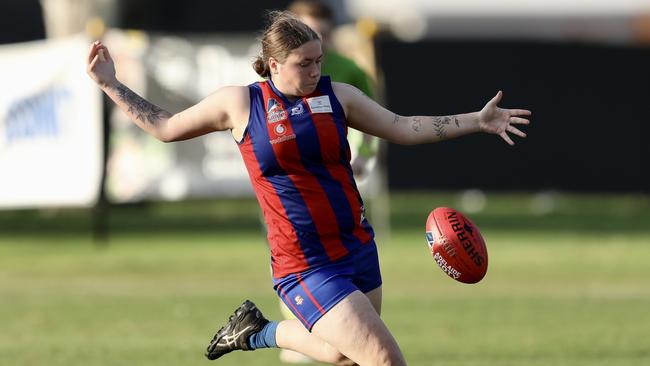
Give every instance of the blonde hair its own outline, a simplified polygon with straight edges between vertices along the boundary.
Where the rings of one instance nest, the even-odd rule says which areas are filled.
[[[269,58],[273,57],[281,63],[285,61],[291,51],[299,47],[308,42],[315,40],[320,40],[319,36],[309,27],[298,19],[291,13],[287,11],[273,11],[269,13],[269,24],[263,33],[261,39],[262,51],[252,65],[257,74],[266,78],[270,77],[270,69],[268,63]]]

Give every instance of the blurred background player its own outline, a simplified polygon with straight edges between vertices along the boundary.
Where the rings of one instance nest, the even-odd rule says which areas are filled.
[[[355,86],[371,98],[376,99],[372,81],[368,74],[363,70],[351,59],[342,55],[334,49],[332,35],[335,25],[334,12],[325,2],[316,0],[296,0],[289,5],[288,10],[297,16],[300,20],[311,28],[321,37],[323,50],[322,74],[331,76],[332,81],[345,83]],[[350,128],[348,135],[352,157],[351,162],[355,176],[358,182],[363,182],[375,164],[379,141],[376,137],[365,134]]]
[[[364,71],[351,59],[342,55],[333,48],[332,32],[336,24],[333,9],[323,1],[313,0],[296,0],[289,5],[288,10],[294,14],[304,23],[314,30],[322,38],[323,58],[321,69],[322,75],[329,75],[332,81],[341,82],[353,85],[370,97],[375,99],[375,93],[372,87],[373,83],[368,74]],[[360,190],[364,193],[368,181],[367,179],[376,165],[379,141],[376,137],[368,135],[354,129],[348,129],[348,137],[351,153],[351,165]],[[280,358],[284,363],[308,363],[312,361],[309,357],[288,349],[281,349]],[[288,319],[296,318],[280,299],[279,303],[283,316]]]

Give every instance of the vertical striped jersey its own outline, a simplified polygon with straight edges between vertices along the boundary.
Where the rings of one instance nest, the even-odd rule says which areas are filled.
[[[350,151],[347,139],[347,125],[343,109],[333,92],[330,77],[323,76],[312,94],[293,101],[288,100],[269,80],[249,85],[250,99],[250,115],[247,127],[239,147],[267,226],[273,273],[274,278],[279,278],[340,259],[354,249],[371,241],[374,236],[373,230],[365,218],[363,202],[355,183],[350,163]]]

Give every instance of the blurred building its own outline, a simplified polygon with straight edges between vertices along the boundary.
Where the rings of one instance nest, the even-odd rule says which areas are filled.
[[[390,189],[464,189],[468,188],[533,190],[548,189],[583,191],[650,191],[650,174],[645,167],[650,147],[643,139],[649,134],[650,62],[650,0],[569,2],[565,0],[439,0],[330,0],[340,21],[345,23],[334,36],[339,45],[385,87],[385,98],[379,97],[392,110],[399,114],[443,115],[477,110],[499,89],[505,90],[504,107],[519,106],[533,109],[534,116],[528,139],[513,150],[492,137],[479,135],[443,144],[405,148],[391,144],[387,149]],[[60,107],[76,98],[42,98],[59,93],[59,70],[46,77],[19,69],[27,65],[17,53],[42,52],[46,56],[60,42],[79,35],[73,52],[84,52],[79,45],[104,35],[119,59],[119,72],[135,90],[155,102],[174,110],[186,107],[220,86],[254,81],[249,62],[256,53],[256,38],[264,24],[266,9],[284,9],[289,1],[242,0],[230,6],[211,0],[4,0],[0,2],[0,44],[4,44],[2,60],[24,81],[34,81],[32,91],[8,90],[2,102],[15,132],[19,115],[38,116],[47,107]],[[122,182],[129,192],[115,195],[115,200],[178,199],[226,194],[249,194],[235,145],[231,151],[221,150],[231,136],[219,134],[164,148],[140,137],[117,113],[107,112],[113,124],[111,166],[140,178],[152,171],[145,183],[109,173],[108,181]],[[8,157],[8,127],[0,124],[0,150]],[[81,79],[83,67],[69,62],[60,69]],[[47,39],[37,46],[23,48],[20,43]],[[233,188],[215,183],[215,179],[226,179]],[[73,79],[64,83],[65,90],[84,90],[69,85]],[[60,127],[70,122],[63,117],[56,120]],[[141,160],[132,151],[142,151]]]
[[[464,0],[391,0],[378,2],[373,0],[349,0],[345,2],[349,13],[356,17],[370,17],[381,23],[400,40],[411,42],[423,39],[490,39],[496,38],[526,40],[584,40],[608,43],[628,43],[648,36],[648,30],[644,25],[650,12],[650,2],[646,0],[622,0],[616,1],[602,0],[578,1],[554,0],[492,0],[486,1]]]

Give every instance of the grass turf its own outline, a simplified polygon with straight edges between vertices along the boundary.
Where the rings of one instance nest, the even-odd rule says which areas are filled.
[[[383,317],[400,344],[410,365],[650,365],[650,315],[650,206],[646,196],[584,197],[559,197],[554,210],[543,215],[529,211],[531,197],[524,195],[489,195],[486,210],[470,215],[486,236],[490,258],[488,276],[478,285],[461,285],[444,276],[428,254],[422,227],[430,206],[458,205],[456,194],[395,196],[392,201],[394,227],[391,238],[379,238],[384,284]],[[1,213],[0,226],[0,365],[186,365],[207,362],[201,355],[213,332],[246,297],[255,300],[269,318],[280,316],[270,281],[266,245],[259,232],[254,204],[244,201],[122,207],[112,211],[107,221],[112,233],[104,244],[94,244],[87,229],[93,225],[84,211]],[[217,362],[222,365],[278,365],[277,350],[232,353]]]

